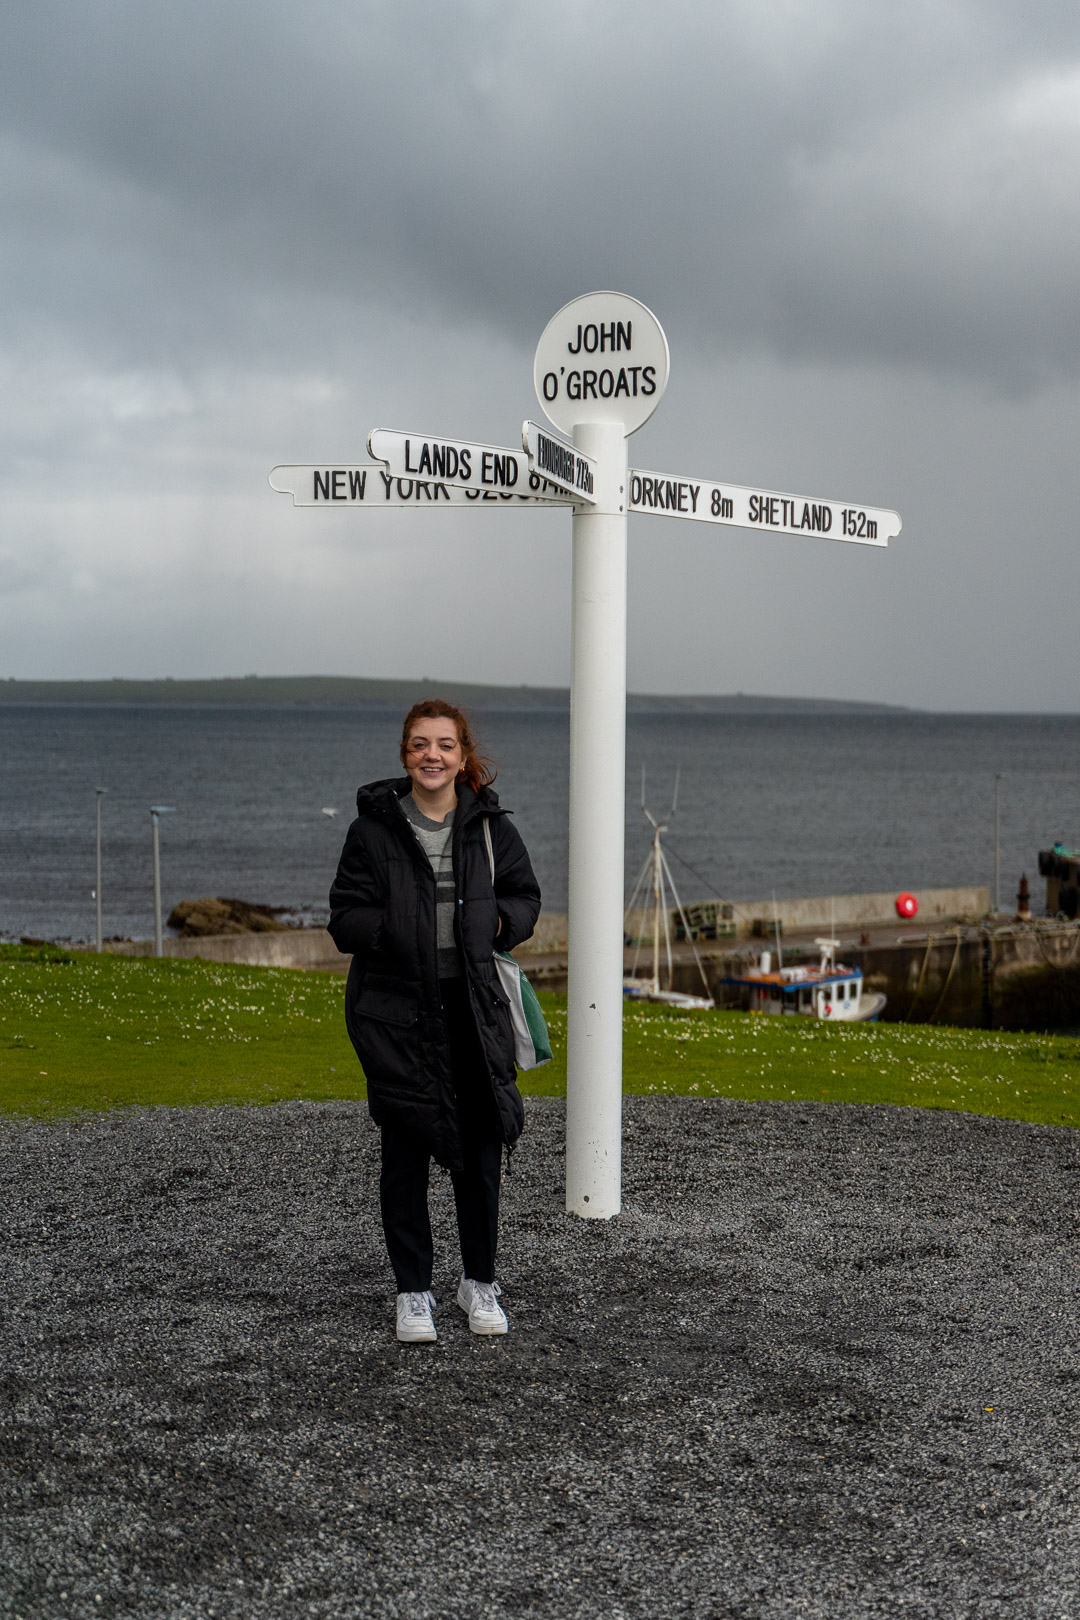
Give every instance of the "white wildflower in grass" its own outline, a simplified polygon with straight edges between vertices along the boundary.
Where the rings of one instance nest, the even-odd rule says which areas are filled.
[[[262,1102],[297,1096],[362,1098],[363,1080],[343,1030],[343,976],[231,967],[194,961],[152,960],[0,947],[0,1106],[27,1113],[130,1102]],[[633,1092],[815,1102],[868,1102],[956,1108],[1060,1124],[1080,1124],[1080,1044],[1077,1039],[914,1025],[838,1025],[714,1012],[692,1012],[637,1003],[624,1008],[624,1089]],[[557,1095],[565,1088],[566,998],[541,993],[556,1060],[519,1079],[524,1090]],[[51,1049],[65,1055],[58,1066],[49,1061]]]

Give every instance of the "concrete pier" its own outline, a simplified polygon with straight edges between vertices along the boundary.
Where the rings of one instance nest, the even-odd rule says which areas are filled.
[[[173,958],[206,960],[256,966],[347,972],[350,959],[340,954],[324,928],[298,928],[278,931],[191,938],[164,938],[162,955]],[[152,941],[112,941],[104,947],[109,954],[137,956],[154,955],[154,945]]]
[[[349,958],[340,956],[324,928],[300,928],[259,933],[163,939],[163,954],[170,957],[193,958],[262,966],[347,971]],[[877,926],[896,922],[892,892],[780,900],[776,901],[782,932]],[[944,923],[960,918],[984,916],[989,909],[989,889],[982,887],[917,890],[920,923]],[[543,912],[532,937],[514,953],[528,966],[530,958],[541,956],[565,957],[568,937],[567,913]],[[773,901],[732,902],[736,939],[771,934],[774,924]],[[627,914],[628,929],[639,942],[651,942],[652,909]],[[112,942],[106,947],[112,954],[152,955],[153,941]]]
[[[795,899],[729,902],[734,939],[772,936],[777,919],[784,935],[797,932],[826,932],[839,929],[863,929],[897,922],[894,891],[874,893],[844,894]],[[959,918],[981,918],[990,910],[990,893],[986,885],[915,891],[919,921],[924,925],[951,923]],[[652,908],[627,913],[627,932],[642,942],[651,941],[653,925]],[[688,900],[683,907],[689,914],[703,903]]]
[[[1007,1029],[1080,1030],[1080,922],[1044,919],[1023,922],[989,916],[989,890],[981,887],[918,891],[920,911],[914,923],[901,923],[894,914],[892,895],[853,895],[777,901],[786,962],[817,960],[813,936],[831,928],[840,940],[839,959],[862,969],[868,988],[887,994],[884,1021],[932,1022]],[[350,959],[339,954],[324,929],[310,928],[245,935],[163,940],[164,955],[256,966],[346,973]],[[770,903],[737,905],[735,940],[697,943],[710,991],[719,1005],[736,1005],[737,997],[723,981],[747,964],[755,935],[768,947],[773,924]],[[566,990],[566,914],[543,913],[533,938],[515,952],[536,988]],[[674,988],[700,994],[701,978],[690,945],[675,945]],[[154,941],[125,941],[106,945],[113,954],[153,955]],[[640,950],[651,945],[652,913],[641,913],[640,921],[638,972],[648,966]],[[633,970],[635,951],[626,949],[625,971]]]

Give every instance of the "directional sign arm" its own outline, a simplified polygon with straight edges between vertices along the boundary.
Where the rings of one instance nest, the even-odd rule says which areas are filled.
[[[630,473],[630,512],[686,518],[691,520],[801,536],[809,535],[883,547],[901,531],[901,518],[895,511],[846,502],[802,496],[632,469]]]
[[[571,498],[561,486],[531,472],[527,454],[522,450],[391,430],[375,429],[368,435],[369,454],[385,465],[386,473],[393,479],[429,481],[471,490],[541,498],[547,503],[570,504]]]
[[[528,458],[531,471],[554,484],[577,500],[595,504],[596,461],[565,441],[534,422],[525,420],[522,430],[522,443]]]
[[[454,485],[434,480],[395,477],[382,462],[360,464],[286,465],[275,467],[268,478],[273,489],[292,495],[294,507],[393,509],[471,508],[488,510],[507,506],[566,509],[570,504],[562,492],[552,489],[548,498],[532,493],[528,483],[524,494],[511,490]]]

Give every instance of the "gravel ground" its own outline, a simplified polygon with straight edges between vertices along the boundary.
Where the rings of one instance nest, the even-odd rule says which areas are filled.
[[[614,1223],[579,1223],[561,1210],[562,1104],[533,1101],[505,1201],[501,1274],[513,1331],[502,1341],[472,1338],[453,1300],[455,1248],[447,1180],[435,1178],[432,1203],[441,1255],[437,1346],[399,1346],[392,1336],[392,1290],[376,1219],[377,1136],[354,1104],[139,1111],[63,1124],[0,1127],[4,1286],[0,1614],[15,1616],[261,1617],[398,1616],[419,1620],[522,1614],[562,1620],[919,1616],[1073,1620],[1080,1614],[1076,1200],[1080,1189],[1080,1133],[954,1114],[872,1108],[633,1098],[627,1105],[625,1211]]]

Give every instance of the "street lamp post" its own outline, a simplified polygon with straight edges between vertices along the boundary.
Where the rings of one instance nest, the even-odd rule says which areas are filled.
[[[175,807],[157,806],[150,808],[152,828],[155,944],[155,957],[163,957],[160,869],[159,836],[159,817],[164,814],[175,813]]]
[[[96,885],[95,889],[96,911],[96,952],[100,954],[103,947],[102,924],[102,797],[108,791],[103,788],[96,788]]]
[[[994,865],[995,887],[995,913],[1000,913],[1001,907],[1000,882],[1000,808],[1001,786],[1004,773],[996,773],[995,778],[995,856]]]

